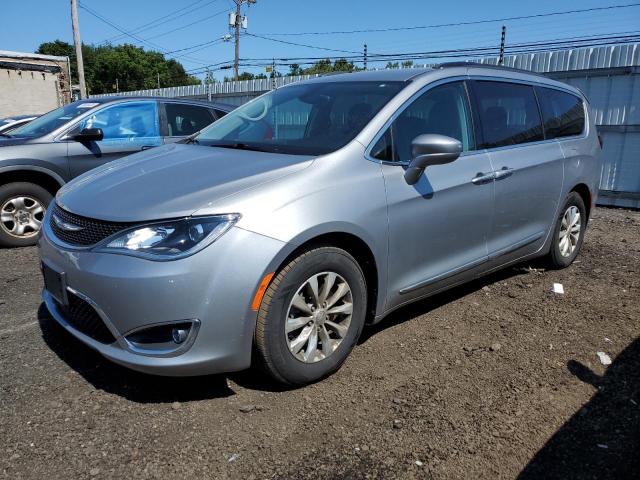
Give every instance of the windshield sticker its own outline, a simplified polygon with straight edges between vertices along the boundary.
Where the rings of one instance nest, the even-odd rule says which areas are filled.
[[[78,105],[77,108],[84,108],[82,109],[92,108],[101,104],[97,103],[98,102],[86,102],[88,103],[83,103]]]

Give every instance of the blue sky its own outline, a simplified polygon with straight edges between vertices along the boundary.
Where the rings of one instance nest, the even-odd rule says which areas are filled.
[[[269,34],[388,28],[463,22],[634,3],[628,0],[564,2],[545,0],[531,2],[499,0],[495,1],[401,2],[374,0],[326,0],[322,1],[258,0],[256,4],[242,10],[248,13],[250,34]],[[366,41],[370,53],[418,52],[457,48],[481,47],[499,44],[501,23],[507,25],[507,44],[580,36],[640,31],[640,5],[635,7],[522,20],[377,33],[289,36],[272,36],[281,40],[348,52],[361,52]],[[135,33],[136,39],[122,35],[119,31],[94,17],[83,9],[79,10],[82,39],[85,43],[99,43],[109,40],[113,43],[127,42],[149,47],[150,42],[165,51],[172,51],[215,40],[228,33],[227,14],[233,4],[230,0],[99,0],[80,0],[83,4],[129,32],[151,21],[185,7],[189,8],[162,20],[162,24]],[[72,41],[69,0],[23,0],[19,1],[4,1],[1,9],[0,50],[34,51],[40,43],[56,39]],[[335,56],[340,53],[279,43],[246,35],[241,41],[241,58],[250,58]],[[173,54],[189,70],[233,59],[233,43],[220,42],[216,44]],[[254,72],[263,71],[265,67],[245,68]],[[214,72],[220,79],[227,72]]]

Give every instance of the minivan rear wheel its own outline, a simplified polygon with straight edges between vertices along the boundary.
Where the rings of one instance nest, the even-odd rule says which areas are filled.
[[[557,219],[553,234],[552,244],[548,257],[548,262],[552,268],[566,268],[574,261],[579,252],[583,242],[587,219],[585,206],[582,197],[576,192],[570,192],[566,199],[564,204]]]
[[[37,235],[40,230],[46,209],[51,201],[52,196],[47,190],[36,184],[25,182],[14,182],[0,186],[0,247],[21,247],[33,245],[37,242]]]
[[[354,347],[361,333],[365,320],[367,295],[365,278],[356,260],[347,251],[334,247],[320,247],[304,252],[286,265],[274,278],[265,293],[259,310],[255,334],[255,343],[258,363],[277,381],[291,385],[303,385],[316,381],[333,373],[340,367]]]

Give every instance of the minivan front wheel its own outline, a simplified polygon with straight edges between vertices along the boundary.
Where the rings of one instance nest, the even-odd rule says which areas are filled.
[[[585,206],[582,197],[576,192],[570,192],[566,199],[556,223],[554,230],[551,248],[548,258],[551,267],[556,268],[564,268],[569,266],[575,259],[579,252],[583,242],[587,219]]]
[[[255,343],[259,362],[273,378],[285,384],[300,385],[311,383],[332,373],[340,367],[357,342],[365,321],[367,295],[364,276],[356,260],[346,251],[333,247],[320,247],[305,252],[286,265],[274,278],[264,296],[259,310],[255,335]]]
[[[0,186],[0,247],[19,247],[35,245],[37,239],[37,235],[40,230],[46,209],[53,196],[46,190],[38,185],[26,182],[15,182]]]

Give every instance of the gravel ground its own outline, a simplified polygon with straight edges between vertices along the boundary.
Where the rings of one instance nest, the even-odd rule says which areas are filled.
[[[256,372],[185,379],[168,379],[137,374],[111,364],[61,330],[41,307],[37,251],[33,248],[0,251],[0,478],[124,478],[241,479],[286,478],[640,478],[640,212],[597,208],[580,256],[573,266],[563,271],[544,271],[535,262],[507,270],[394,313],[382,323],[365,331],[360,343],[342,369],[329,379],[305,388],[285,392]],[[597,352],[606,352],[614,362],[607,368],[600,363]],[[563,283],[565,295],[551,293],[553,282]]]

